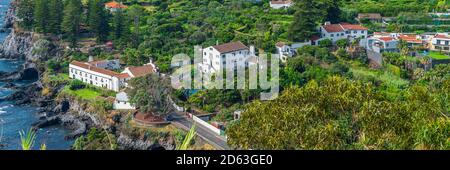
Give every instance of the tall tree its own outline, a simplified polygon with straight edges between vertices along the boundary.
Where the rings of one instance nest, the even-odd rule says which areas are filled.
[[[47,33],[47,29],[49,28],[48,23],[49,10],[48,9],[48,0],[34,0],[34,6],[35,4],[34,11],[34,28],[36,32],[43,33]]]
[[[118,40],[123,38],[123,36],[127,34],[127,21],[125,20],[124,13],[122,9],[120,9],[115,12],[114,11],[113,18],[113,36],[114,40]]]
[[[34,4],[32,0],[18,0],[17,12],[18,22],[20,27],[26,30],[31,30],[33,26],[34,20]]]
[[[295,3],[295,8],[296,12],[294,14],[294,20],[290,27],[288,31],[288,36],[289,40],[294,41],[303,41],[308,39],[312,36],[317,33],[316,26],[316,22],[320,13],[319,9],[317,9],[317,7],[316,2],[308,0],[297,0]]]
[[[72,47],[74,47],[75,46],[77,41],[80,28],[81,17],[82,9],[81,4],[81,0],[68,0],[68,1],[64,9],[64,13],[62,25],[62,30],[66,38],[70,42]]]
[[[130,85],[132,88],[127,92],[130,96],[130,102],[134,104],[134,105],[138,107],[140,112],[148,114],[152,114],[155,116],[165,116],[169,114],[172,110],[172,105],[170,101],[171,88],[169,86],[170,82],[167,78],[161,77],[155,74],[151,74],[146,76],[138,78],[133,79],[130,81]]]
[[[49,3],[48,11],[49,15],[48,16],[48,32],[52,33],[57,34],[61,32],[61,24],[63,16],[63,10],[64,6],[62,0],[49,0],[48,5]]]
[[[324,16],[325,21],[329,21],[332,23],[337,23],[341,21],[340,17],[341,15],[341,11],[339,7],[339,4],[341,0],[325,0],[325,7],[326,11],[325,18]]]
[[[90,0],[88,4],[89,4],[88,17],[88,24],[90,28],[90,29],[95,35],[97,39],[97,41],[102,42],[106,40],[109,33],[108,14],[106,10],[102,1],[100,0]]]

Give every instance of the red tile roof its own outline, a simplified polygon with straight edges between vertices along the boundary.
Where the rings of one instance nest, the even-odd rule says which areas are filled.
[[[436,36],[435,34],[435,38],[444,39],[450,39],[450,37],[444,34],[437,34]]]
[[[119,78],[121,79],[130,78],[131,76],[127,73],[121,73],[115,76]]]
[[[417,39],[416,35],[410,35],[404,34],[400,34],[399,37],[399,39],[403,40],[409,43],[422,43],[422,40]]]
[[[77,61],[73,61],[69,64],[76,66],[99,73],[110,76],[114,77],[123,78],[128,78],[129,76],[127,73],[128,77],[125,74],[119,73],[109,70],[97,67],[94,66],[87,63]]]
[[[105,3],[105,6],[109,8],[127,8],[128,6],[122,4],[115,1],[110,1],[112,2]]]
[[[377,38],[382,41],[387,42],[395,40],[393,37],[379,37],[381,38]]]
[[[340,26],[342,25],[336,24],[331,24],[327,25],[325,25],[321,26],[329,33],[338,32],[342,32],[345,30]]]
[[[354,24],[344,23],[339,24],[345,29],[348,30],[367,30],[369,29],[365,27],[360,25]]]
[[[144,76],[149,74],[154,73],[154,67],[151,65],[150,64],[146,65],[137,67],[130,67],[128,68],[130,72],[135,76],[133,77],[139,77]]]
[[[232,42],[224,44],[213,46],[213,48],[214,48],[221,53],[227,53],[235,51],[243,50],[247,50],[250,49],[241,42],[239,41],[236,42]]]
[[[320,36],[315,35],[310,38],[311,41],[315,41],[320,39]]]
[[[101,68],[100,68],[90,65],[89,64],[77,61],[73,61],[69,64],[73,65],[89,70],[103,74],[111,76],[115,76],[119,73]]]

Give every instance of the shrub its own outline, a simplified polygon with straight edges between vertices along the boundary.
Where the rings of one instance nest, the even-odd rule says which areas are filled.
[[[78,80],[73,80],[70,84],[70,90],[76,90],[85,88],[85,85],[82,81]]]

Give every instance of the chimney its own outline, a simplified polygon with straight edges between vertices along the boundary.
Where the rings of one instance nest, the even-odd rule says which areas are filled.
[[[216,41],[216,45],[219,45],[219,41],[217,39]]]
[[[255,48],[252,44],[250,47],[250,56],[256,56],[255,53]]]
[[[330,21],[326,21],[324,25],[331,25],[331,22]]]
[[[93,62],[94,61],[94,57],[93,56],[89,56],[88,62]]]

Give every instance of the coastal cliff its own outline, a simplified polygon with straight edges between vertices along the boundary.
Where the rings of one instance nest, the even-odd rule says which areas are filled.
[[[66,139],[74,139],[88,134],[91,128],[103,129],[106,132],[116,136],[117,142],[117,149],[138,150],[147,150],[162,149],[171,150],[175,149],[175,140],[169,135],[161,135],[157,134],[158,137],[148,137],[141,132],[135,133],[136,130],[131,128],[125,129],[124,125],[127,121],[126,114],[112,114],[110,109],[107,113],[98,113],[98,108],[91,102],[79,100],[75,97],[61,93],[68,82],[58,83],[48,82],[49,71],[46,64],[49,59],[54,59],[58,60],[67,57],[66,52],[63,47],[51,38],[46,36],[27,31],[20,30],[15,23],[16,19],[12,5],[6,14],[5,20],[5,24],[11,31],[2,44],[0,44],[0,58],[15,59],[19,59],[24,61],[23,67],[19,71],[11,73],[0,73],[0,80],[8,82],[12,82],[18,80],[36,80],[35,82],[25,86],[16,87],[16,92],[9,96],[0,100],[14,101],[18,105],[31,105],[39,107],[39,121],[32,125],[36,128],[42,128],[55,125],[61,125],[72,130],[70,134],[66,135]],[[160,136],[164,137],[158,138]]]

